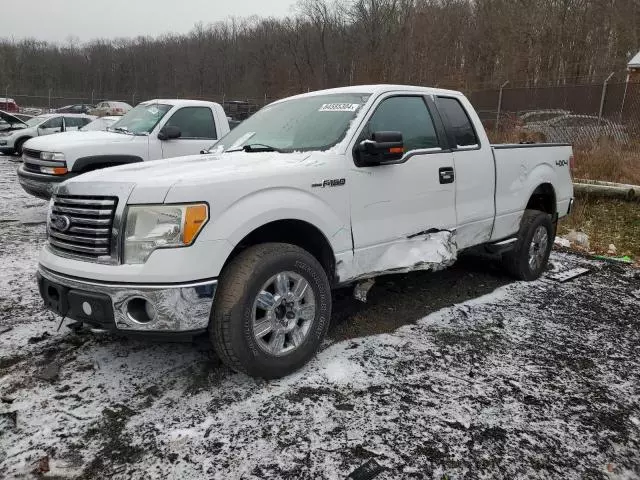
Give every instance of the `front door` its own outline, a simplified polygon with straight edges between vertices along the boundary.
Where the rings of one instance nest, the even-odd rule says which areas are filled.
[[[360,271],[370,273],[378,269],[387,270],[407,268],[406,262],[420,261],[416,247],[426,232],[433,232],[437,230],[452,230],[456,228],[454,163],[452,153],[442,148],[446,143],[439,118],[431,111],[424,96],[388,95],[378,100],[355,144],[371,137],[372,132],[387,131],[402,132],[405,152],[400,164],[350,168],[348,181],[351,193],[352,228],[354,245],[354,271],[352,277],[357,277]]]
[[[50,135],[48,134],[58,133],[63,131],[63,117],[54,117],[47,120],[41,124],[38,128],[38,135]]]
[[[213,112],[210,107],[200,106],[184,107],[176,111],[168,120],[163,127],[174,126],[179,128],[181,133],[180,138],[161,141],[162,158],[169,158],[187,155],[192,155],[199,154],[202,150],[207,149],[215,143],[217,136]]]

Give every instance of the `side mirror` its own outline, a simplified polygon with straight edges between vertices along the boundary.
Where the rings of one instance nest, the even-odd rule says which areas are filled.
[[[373,133],[371,139],[360,142],[356,147],[357,155],[356,153],[357,166],[361,167],[368,166],[375,166],[399,160],[404,156],[404,149],[402,132],[384,131]]]
[[[181,132],[179,127],[175,126],[164,126],[158,134],[158,139],[163,140],[177,139],[177,138],[181,137]]]

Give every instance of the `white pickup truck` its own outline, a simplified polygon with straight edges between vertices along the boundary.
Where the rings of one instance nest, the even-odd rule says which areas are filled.
[[[21,148],[23,164],[18,171],[19,180],[25,192],[41,198],[49,199],[57,185],[66,180],[87,172],[111,166],[196,154],[209,147],[217,140],[229,132],[229,123],[221,105],[212,102],[189,100],[152,100],[141,103],[123,116],[106,131],[80,131],[35,138],[27,141]]]
[[[533,280],[544,271],[553,242],[558,218],[569,214],[573,200],[570,166],[573,151],[569,145],[491,145],[469,101],[459,92],[417,87],[384,85],[351,87],[308,93],[272,103],[235,128],[206,154],[112,168],[85,174],[62,184],[52,200],[48,220],[48,242],[40,256],[38,278],[40,291],[46,305],[55,312],[95,327],[120,332],[170,335],[207,333],[221,359],[234,369],[264,378],[282,377],[303,365],[315,354],[327,331],[331,315],[333,287],[351,285],[361,288],[377,275],[423,269],[440,270],[455,262],[458,252],[475,246],[503,255],[505,265],[517,279]]]

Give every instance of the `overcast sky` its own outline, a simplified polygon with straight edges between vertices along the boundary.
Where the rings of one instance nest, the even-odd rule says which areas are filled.
[[[0,37],[11,37],[18,39],[33,37],[42,40],[65,42],[70,36],[85,41],[96,38],[132,37],[140,35],[157,35],[168,32],[183,33],[189,32],[198,21],[206,24],[225,19],[231,16],[246,17],[253,15],[281,17],[291,13],[296,0],[32,0],[0,0]]]

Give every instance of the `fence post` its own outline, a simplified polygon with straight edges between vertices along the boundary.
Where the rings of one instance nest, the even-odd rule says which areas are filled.
[[[502,105],[503,94],[503,90],[509,83],[508,79],[507,81],[502,84],[499,91],[499,96],[497,110],[495,129],[497,131],[499,126],[500,116]]]
[[[601,98],[599,111],[598,118],[598,127],[600,127],[602,119],[603,112],[606,96],[607,89],[607,85],[610,80],[614,76],[615,72],[611,72],[604,82],[603,85]]]
[[[94,105],[94,90],[92,90],[91,93],[91,105]]]
[[[134,92],[132,96],[132,106],[135,106],[135,102],[136,92]]]
[[[48,106],[50,112],[51,110],[51,91],[53,90],[49,89],[48,92]]]
[[[8,90],[10,86],[11,85],[7,85],[5,89],[5,102],[4,109],[7,110],[8,110]]]

